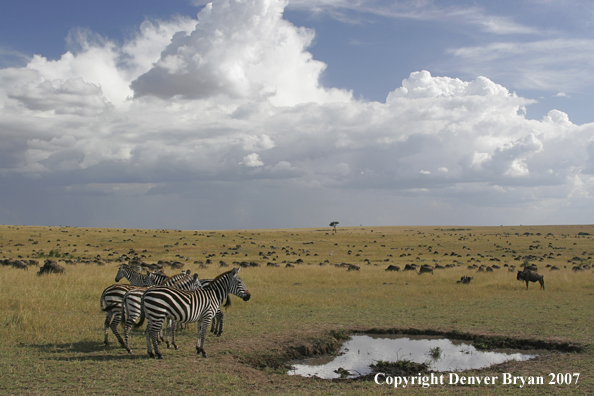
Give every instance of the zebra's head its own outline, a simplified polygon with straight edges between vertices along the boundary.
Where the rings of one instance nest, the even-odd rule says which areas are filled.
[[[234,268],[231,271],[233,275],[231,282],[230,288],[229,292],[243,299],[244,301],[248,301],[251,297],[251,295],[244,283],[238,275],[240,268]]]
[[[118,271],[115,278],[115,282],[117,282],[126,276],[125,268],[127,268],[126,264],[121,264],[119,267]]]

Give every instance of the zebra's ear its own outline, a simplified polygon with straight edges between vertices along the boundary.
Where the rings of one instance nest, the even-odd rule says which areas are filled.
[[[198,275],[196,272],[194,275],[194,279],[195,281],[198,280]]]
[[[233,273],[234,275],[238,273],[240,269],[239,267],[234,267],[233,269]]]

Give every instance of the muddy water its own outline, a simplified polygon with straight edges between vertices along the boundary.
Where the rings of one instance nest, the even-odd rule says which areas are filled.
[[[354,377],[371,373],[369,366],[381,360],[393,362],[401,360],[407,360],[417,363],[426,363],[431,370],[441,372],[452,372],[483,368],[511,360],[523,361],[536,357],[536,352],[541,353],[546,351],[521,351],[506,350],[488,351],[479,351],[473,346],[462,341],[426,336],[356,335],[344,343],[337,356],[291,362],[292,368],[288,373],[292,375],[313,376],[329,379],[341,377],[335,370],[342,368],[349,371]]]

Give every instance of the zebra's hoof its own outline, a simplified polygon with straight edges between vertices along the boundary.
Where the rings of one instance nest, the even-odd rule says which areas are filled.
[[[157,357],[157,359],[161,359],[160,360],[164,359],[163,355],[162,354],[158,354]]]
[[[147,354],[149,355],[149,358],[155,358],[155,355],[152,353]]]

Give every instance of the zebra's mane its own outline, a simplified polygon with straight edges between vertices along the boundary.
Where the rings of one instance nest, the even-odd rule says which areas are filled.
[[[211,284],[216,282],[220,279],[218,278],[222,278],[231,272],[236,271],[236,268],[234,268],[230,270],[220,274],[215,277],[210,283]]]
[[[234,271],[236,275],[238,271],[237,267],[230,270],[220,274],[215,277],[206,287],[210,287],[214,284],[217,284],[219,279],[224,277],[230,273]],[[230,294],[228,294],[225,302],[223,306],[223,307],[227,309],[231,306],[231,301]]]

